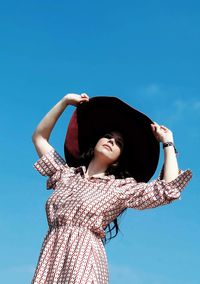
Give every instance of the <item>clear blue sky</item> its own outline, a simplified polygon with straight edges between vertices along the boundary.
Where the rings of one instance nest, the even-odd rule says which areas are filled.
[[[110,284],[200,284],[199,266],[200,262],[200,224],[199,219],[200,187],[199,145],[200,137],[200,89],[199,82],[200,60],[200,1],[179,1],[175,0],[161,1],[117,1],[87,1],[11,1],[1,2],[0,15],[0,24],[1,38],[0,51],[1,133],[0,137],[1,147],[1,239],[0,282],[7,284],[27,284],[31,281],[47,226],[44,205],[51,192],[45,189],[46,178],[39,175],[32,166],[38,157],[31,140],[32,133],[41,119],[67,92],[86,92],[90,97],[102,95],[119,97],[134,107],[147,114],[152,120],[165,125],[173,131],[175,143],[179,153],[178,162],[181,169],[190,169],[194,172],[192,180],[182,193],[182,198],[169,205],[142,211],[129,209],[120,221],[121,234],[107,245],[110,274]],[[63,145],[68,122],[74,108],[70,106],[60,118],[52,133],[50,143],[63,156]],[[153,179],[157,177],[163,162],[162,148],[160,161]]]

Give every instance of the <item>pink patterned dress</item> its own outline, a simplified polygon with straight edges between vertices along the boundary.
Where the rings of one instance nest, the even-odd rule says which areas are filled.
[[[68,166],[64,160],[53,147],[34,164],[35,169],[43,176],[48,176],[46,187],[54,190],[52,194],[48,199],[46,203],[46,211],[49,228],[43,242],[40,253],[36,269],[31,284],[108,284],[109,280],[108,266],[106,254],[102,239],[105,235],[104,229],[112,221],[126,208],[132,208],[141,210],[161,206],[180,198],[180,193],[192,177],[192,172],[188,169],[184,171],[180,170],[177,178],[170,182],[161,179],[163,171],[162,169],[158,178],[147,183],[141,182],[137,183],[134,178],[116,179],[113,175],[100,177],[85,178],[86,167],[82,166],[76,168]]]

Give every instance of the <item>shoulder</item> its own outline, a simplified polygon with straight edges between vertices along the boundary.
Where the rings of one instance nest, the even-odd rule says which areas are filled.
[[[120,179],[116,178],[113,183],[113,187],[115,192],[120,195],[126,193],[126,191],[131,187],[135,187],[133,186],[137,185],[137,181],[132,177],[128,177],[126,178]]]

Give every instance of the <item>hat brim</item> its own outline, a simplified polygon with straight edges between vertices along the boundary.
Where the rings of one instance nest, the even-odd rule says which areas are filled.
[[[112,131],[119,131],[123,134],[124,142],[123,161],[126,168],[130,173],[138,182],[141,181],[147,182],[154,174],[158,164],[160,151],[160,147],[159,143],[154,136],[150,124],[154,122],[143,113],[137,110],[115,97],[94,97],[89,100],[89,102],[85,102],[79,105],[73,114],[69,124],[64,146],[66,162],[71,166],[78,166],[77,162],[79,156],[90,148],[95,146],[98,140],[104,135]]]

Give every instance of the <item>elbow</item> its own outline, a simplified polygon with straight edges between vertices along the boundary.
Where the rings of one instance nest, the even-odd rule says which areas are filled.
[[[32,137],[32,141],[34,144],[35,140],[35,134],[33,132],[31,139]]]
[[[32,135],[32,141],[35,146],[40,145],[44,143],[48,142],[48,139],[47,139],[43,136],[40,134],[36,132],[35,131]]]
[[[36,132],[35,131],[32,135],[32,142],[35,144],[37,140],[42,136]]]

